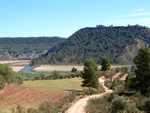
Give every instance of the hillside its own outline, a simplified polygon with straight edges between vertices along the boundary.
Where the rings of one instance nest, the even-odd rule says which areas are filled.
[[[61,43],[60,43],[52,48],[46,53],[42,55],[38,58],[37,59],[33,59],[32,62],[33,65],[38,64],[81,64],[88,58],[93,58],[99,65],[100,63],[102,58],[105,56],[110,58],[112,64],[132,64],[133,58],[137,53],[139,48],[143,46],[150,46],[150,30],[149,28],[137,25],[124,27],[122,26],[118,27],[114,27],[112,26],[106,27],[102,25],[98,25],[97,27],[89,28],[83,28],[76,32],[65,41]]]
[[[16,59],[21,60],[27,60],[27,59],[29,60],[35,58],[37,58],[40,54],[44,53],[49,49],[55,46],[56,44],[65,40],[64,38],[54,37],[19,37],[13,38],[7,37],[4,37],[0,38],[0,60],[12,60]]]

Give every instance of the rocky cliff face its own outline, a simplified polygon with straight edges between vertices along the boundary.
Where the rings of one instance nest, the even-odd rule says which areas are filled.
[[[133,64],[133,60],[136,55],[138,54],[138,50],[142,47],[150,47],[150,42],[148,41],[143,40],[143,38],[137,38],[134,40],[138,43],[132,45],[126,46],[125,51],[123,54],[124,55],[121,55],[118,59],[120,62],[120,64]]]

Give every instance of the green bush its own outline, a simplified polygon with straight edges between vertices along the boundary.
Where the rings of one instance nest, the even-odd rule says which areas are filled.
[[[115,74],[117,73],[113,70],[110,70],[108,71],[103,75],[107,78],[105,79],[110,78]]]
[[[57,73],[56,69],[53,73],[53,78],[55,79],[59,79],[60,75],[58,71]]]
[[[136,100],[136,107],[142,111],[145,111],[146,113],[150,113],[150,100],[145,100],[145,102],[142,102],[138,100],[137,102]]]
[[[141,111],[134,106],[130,104],[130,106],[129,104],[127,109],[122,112],[124,113],[143,113]]]
[[[114,79],[112,83],[111,88],[112,89],[116,91],[118,88],[118,84],[117,79]]]
[[[89,89],[83,89],[83,95],[87,95],[98,94],[104,92],[104,89],[102,85],[100,84],[98,88],[97,89],[93,88]]]
[[[112,85],[112,81],[109,80],[105,80],[105,86],[109,88],[110,89]]]
[[[57,108],[56,103],[55,103],[51,100],[50,100],[43,102],[39,107],[39,112],[46,113],[58,113],[58,109]]]
[[[98,98],[93,98],[89,99],[88,103],[87,101],[86,112],[89,113],[111,113],[112,109],[111,111],[111,103],[110,103],[106,100],[108,100],[108,95],[105,95],[105,96],[101,98],[102,97]]]
[[[76,73],[77,72],[77,68],[73,67],[71,71],[72,72]]]
[[[46,74],[42,73],[41,72],[40,76],[42,80],[45,80],[46,78]]]
[[[117,97],[116,93],[114,92],[110,94],[108,98],[108,102],[110,102]]]
[[[112,103],[112,112],[116,112],[125,110],[128,106],[128,104],[126,100],[125,101],[124,97],[120,96],[122,97],[118,97],[114,99],[113,99],[111,103]]]
[[[146,101],[145,102],[143,106],[143,110],[147,113],[150,113],[150,100],[148,100]]]

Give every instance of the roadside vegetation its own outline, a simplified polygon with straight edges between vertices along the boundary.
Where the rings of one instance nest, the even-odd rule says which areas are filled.
[[[86,108],[86,112],[91,113],[150,113],[150,64],[150,48],[146,47],[147,48],[142,47],[139,51],[137,56],[134,58],[134,62],[135,66],[132,66],[129,72],[126,67],[118,68],[117,67],[115,71],[111,70],[107,71],[104,75],[106,79],[105,82],[105,84],[108,88],[113,89],[114,92],[110,94],[105,95],[103,98],[94,98],[89,100],[87,105]],[[113,79],[112,78],[114,74],[114,73],[120,73],[118,74],[120,75]],[[129,74],[127,75],[125,80],[121,79],[125,74]],[[112,72],[113,74],[109,74]]]

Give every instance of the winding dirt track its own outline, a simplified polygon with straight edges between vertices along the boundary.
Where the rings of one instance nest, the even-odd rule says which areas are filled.
[[[99,77],[99,82],[102,84],[105,89],[105,92],[101,94],[92,95],[85,98],[83,98],[79,100],[68,109],[65,113],[87,113],[85,111],[85,107],[87,103],[87,102],[90,98],[94,98],[101,97],[106,94],[109,93],[111,93],[113,91],[109,89],[105,86],[104,85],[104,80],[100,78]]]

